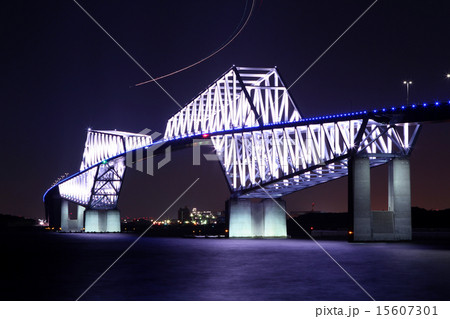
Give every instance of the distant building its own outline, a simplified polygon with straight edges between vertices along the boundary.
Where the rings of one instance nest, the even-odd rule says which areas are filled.
[[[216,216],[216,222],[219,223],[226,223],[226,216],[225,212],[219,211],[215,213],[214,214],[215,218]]]
[[[222,221],[224,215],[225,214],[221,212],[217,212],[213,213],[213,212],[209,210],[205,211],[200,211],[195,208],[193,208],[190,215],[191,219],[192,222],[198,225],[202,225],[215,224]]]
[[[225,213],[220,211],[218,212],[212,212],[211,210],[207,210],[201,211],[196,208],[190,210],[186,207],[178,209],[178,223],[183,224],[189,224],[202,225],[215,224],[225,222]]]
[[[192,221],[191,220],[191,213],[188,207],[186,205],[184,208],[180,208],[178,211],[178,220],[182,222],[183,223]]]

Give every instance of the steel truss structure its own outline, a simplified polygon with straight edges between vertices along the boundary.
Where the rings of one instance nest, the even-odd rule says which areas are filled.
[[[60,195],[63,198],[89,208],[94,209],[116,209],[118,200],[126,167],[125,162],[126,158],[124,154],[129,151],[144,147],[152,143],[152,138],[147,135],[116,131],[106,131],[88,130],[83,157],[79,173],[60,182],[58,186]]]
[[[442,115],[425,110],[425,103],[421,110],[415,106],[340,114],[304,119],[293,101],[276,68],[246,68],[233,66],[168,121],[163,139],[155,143],[149,135],[114,131],[103,131],[89,130],[79,172],[58,182],[53,188],[57,187],[62,198],[93,209],[115,209],[126,169],[126,157],[133,158],[138,154],[148,154],[142,151],[150,147],[190,145],[198,138],[210,140],[219,158],[233,197],[252,198],[278,197],[347,175],[349,158],[356,156],[369,157],[371,166],[381,165],[394,157],[408,156],[418,136],[421,119],[433,120]],[[450,119],[449,110],[443,116]]]
[[[348,174],[348,157],[353,156],[368,156],[372,167],[385,163],[395,156],[407,156],[412,151],[411,147],[417,136],[420,126],[411,124],[401,124],[393,125],[378,123],[372,120],[362,119],[315,124],[295,125],[280,128],[256,130],[235,134],[229,134],[211,137],[215,148],[223,167],[229,184],[236,196],[241,197],[256,198],[278,197],[341,177]]]
[[[348,158],[353,155],[369,156],[372,166],[380,165],[388,161],[391,156],[404,156],[409,154],[420,127],[418,124],[384,124],[368,118],[367,112],[360,112],[346,115],[358,119],[340,120],[341,116],[331,116],[322,118],[316,123],[306,124],[283,83],[276,68],[249,68],[233,67],[202,92],[184,108],[168,121],[165,136],[167,140],[178,139],[200,134],[205,135],[214,134],[211,138],[216,152],[220,160],[231,190],[234,196],[254,198],[278,197],[347,175]]]
[[[168,121],[165,133],[165,139],[168,140],[202,134],[248,127],[262,126],[267,124],[298,121],[301,117],[299,112],[282,81],[276,68],[257,68],[233,67],[202,92]]]

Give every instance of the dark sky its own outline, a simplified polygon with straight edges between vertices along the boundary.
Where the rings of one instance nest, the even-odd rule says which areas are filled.
[[[55,179],[65,172],[74,173],[79,169],[87,127],[138,132],[145,128],[163,132],[167,119],[179,109],[155,83],[135,88],[130,85],[149,79],[80,9],[73,1],[15,1],[2,2],[1,17],[1,150],[0,213],[36,217],[44,216],[42,195]],[[450,98],[450,82],[444,75],[450,72],[450,1],[380,0],[290,91],[304,116],[308,116],[402,104],[405,100],[404,79],[412,80],[410,101],[416,102]],[[160,81],[161,85],[183,105],[232,65],[276,67],[289,85],[374,1],[267,1],[257,0],[255,10],[246,28],[226,49],[207,61],[187,71]],[[219,1],[145,1],[79,1],[151,75],[158,76],[179,69],[206,56],[225,43],[240,21],[246,4],[245,0]],[[119,206],[123,216],[158,216],[195,178],[201,177],[193,189],[171,210],[171,215],[182,205],[220,211],[230,194],[217,162],[192,167],[189,150],[173,154],[173,161],[153,177],[128,169]],[[450,124],[426,124],[411,158],[412,205],[438,209],[450,207],[450,169],[447,163],[450,156]],[[289,210],[309,210],[313,201],[317,211],[346,211],[347,182],[346,178],[287,196]],[[386,167],[373,169],[373,209],[387,209]]]

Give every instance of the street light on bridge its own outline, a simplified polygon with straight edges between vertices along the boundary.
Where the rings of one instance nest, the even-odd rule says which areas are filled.
[[[446,76],[447,80],[448,79],[450,78],[450,73],[447,73]]]
[[[409,105],[409,87],[412,83],[412,81],[403,81],[403,84],[407,85],[406,86],[406,105]]]

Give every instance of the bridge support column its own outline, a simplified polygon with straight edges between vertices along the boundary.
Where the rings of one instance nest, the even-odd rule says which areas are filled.
[[[372,222],[370,190],[370,163],[368,158],[360,158],[356,157],[349,160],[349,179],[348,183],[349,187],[348,193],[349,201],[349,211],[352,216],[353,214],[353,223],[354,241],[372,241]]]
[[[269,198],[262,201],[260,204],[262,204],[264,208],[264,237],[280,237],[284,238],[287,237],[286,209],[286,202],[281,199],[274,199]]]
[[[83,221],[84,223],[83,217],[84,207],[78,205],[77,212],[77,219],[71,219],[69,213],[69,202],[66,200],[62,199],[61,202],[61,222],[60,226],[61,228],[61,232],[81,232],[83,227]]]
[[[229,215],[229,237],[252,237],[252,205],[251,201],[247,200],[230,199],[227,203],[227,208]]]
[[[120,218],[120,214],[119,210],[109,210],[107,211],[106,212],[106,231],[109,232],[120,232],[121,230]]]
[[[109,210],[105,211],[93,210],[85,210],[85,232],[120,232],[120,212],[117,210]]]
[[[265,238],[278,237],[285,238],[287,235],[286,216],[284,211],[285,207],[285,201],[276,198],[275,203],[273,199],[266,199],[260,202],[251,202],[250,200],[236,199],[230,199],[227,203],[227,208],[229,215],[229,237],[251,238],[258,237]]]
[[[85,232],[100,232],[99,223],[99,211],[97,210],[86,210],[85,213]]]
[[[389,163],[389,195],[388,210],[394,213],[394,240],[412,240],[411,210],[411,197],[410,174],[410,164],[409,159],[403,158],[396,158]]]
[[[81,232],[83,230],[84,226],[84,217],[85,207],[78,205],[77,208],[77,232]]]
[[[368,158],[352,158],[349,162],[349,211],[353,218],[354,241],[387,241],[412,240],[411,217],[411,200],[410,177],[410,170],[409,159],[403,158],[395,158],[389,162],[388,191],[389,196],[388,211],[371,211],[370,190],[370,163]]]
[[[69,232],[69,202],[66,200],[62,199],[61,202],[61,225],[60,223],[61,231],[64,232]]]

